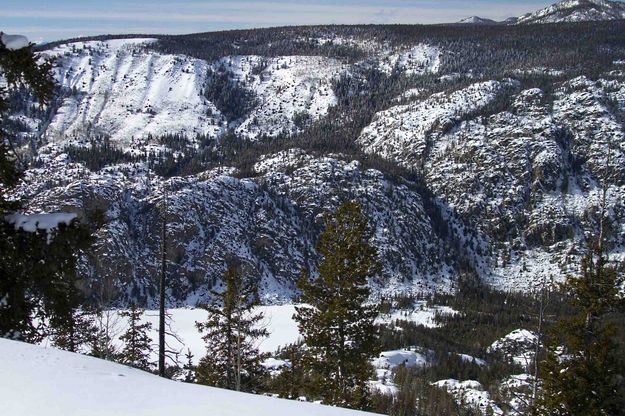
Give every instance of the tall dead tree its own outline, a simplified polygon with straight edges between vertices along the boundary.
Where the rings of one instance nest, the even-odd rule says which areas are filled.
[[[165,299],[166,283],[166,270],[167,232],[167,192],[164,186],[163,189],[163,200],[161,208],[161,255],[159,293],[159,349],[158,372],[160,377],[165,377],[165,364],[166,354],[165,347],[166,325]]]

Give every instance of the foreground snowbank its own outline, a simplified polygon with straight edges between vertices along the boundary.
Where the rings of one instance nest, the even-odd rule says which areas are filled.
[[[367,415],[365,413],[313,404],[277,399],[170,381],[145,372],[114,363],[64,351],[12,341],[0,339],[0,399],[4,415],[50,416],[141,415],[160,416],[183,415],[187,416],[202,415],[229,416],[262,415]]]

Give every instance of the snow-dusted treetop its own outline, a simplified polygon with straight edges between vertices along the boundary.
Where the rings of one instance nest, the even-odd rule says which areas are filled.
[[[12,50],[16,50],[29,46],[29,41],[25,36],[21,35],[10,35],[0,32],[0,39],[7,49]]]

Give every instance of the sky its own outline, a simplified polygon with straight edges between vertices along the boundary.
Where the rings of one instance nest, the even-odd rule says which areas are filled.
[[[473,15],[500,20],[540,9],[555,1],[531,0],[377,0],[153,0],[2,0],[0,6],[0,31],[10,34],[21,34],[36,42],[57,40],[90,35],[135,33],[146,34],[178,34],[246,28],[266,27],[286,25],[384,23],[419,24],[454,22]]]

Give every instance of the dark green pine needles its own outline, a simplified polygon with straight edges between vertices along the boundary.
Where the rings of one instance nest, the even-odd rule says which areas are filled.
[[[598,249],[594,249],[583,259],[581,275],[568,278],[563,288],[569,299],[578,312],[573,316],[564,318],[557,322],[552,332],[545,359],[541,366],[541,375],[544,380],[542,395],[535,409],[535,414],[555,416],[582,415],[586,416],[617,415],[625,415],[625,363],[623,355],[625,332],[623,331],[624,301],[622,291],[624,281],[622,271],[613,265],[609,265],[600,245]]]
[[[245,270],[242,264],[237,261],[229,265],[224,275],[225,289],[221,292],[213,292],[213,300],[211,304],[201,306],[209,313],[205,322],[196,322],[196,326],[203,335],[207,349],[207,354],[201,358],[197,370],[197,383],[226,388],[239,391],[254,391],[264,371],[261,362],[266,356],[258,351],[259,340],[269,335],[262,323],[264,317],[262,313],[254,312],[254,308],[259,305],[257,290],[257,284]]]
[[[310,396],[321,398],[324,403],[357,408],[367,408],[368,390],[367,382],[373,376],[370,361],[379,351],[377,330],[373,322],[378,314],[377,306],[367,304],[370,292],[366,282],[380,271],[375,249],[370,245],[367,221],[357,202],[347,202],[339,207],[334,214],[326,216],[326,229],[320,236],[317,249],[322,258],[318,277],[312,281],[309,272],[305,271],[298,284],[302,292],[301,301],[308,306],[297,307],[295,317],[306,346],[304,365],[313,383],[307,387]]]

